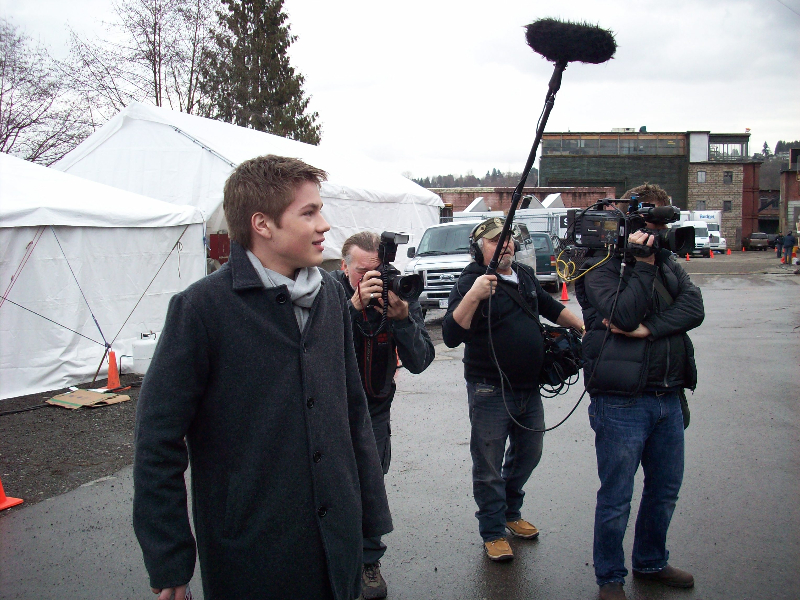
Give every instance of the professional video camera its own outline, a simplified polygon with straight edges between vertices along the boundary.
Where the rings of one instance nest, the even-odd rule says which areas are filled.
[[[408,243],[410,237],[406,234],[383,231],[378,251],[378,256],[381,263],[379,268],[384,287],[384,295],[387,295],[387,289],[393,292],[402,300],[407,301],[416,300],[423,290],[424,284],[421,276],[417,274],[403,276],[400,271],[390,264],[396,257],[398,245]],[[377,303],[375,298],[369,304]]]
[[[567,214],[567,245],[573,244],[579,248],[594,250],[603,249],[611,252],[627,253],[639,257],[646,257],[663,248],[680,255],[691,252],[694,247],[695,239],[693,227],[681,227],[657,230],[649,228],[648,224],[667,224],[677,222],[680,217],[680,209],[671,205],[657,207],[651,204],[640,203],[634,195],[629,201],[624,200],[604,199],[583,210],[569,210]],[[642,231],[654,236],[654,245],[633,244],[628,241],[628,235],[636,231]],[[614,205],[620,202],[629,202],[628,212],[624,213]]]

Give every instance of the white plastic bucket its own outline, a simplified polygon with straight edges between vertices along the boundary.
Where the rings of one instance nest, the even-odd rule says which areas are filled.
[[[137,340],[132,343],[133,366],[133,372],[141,375],[145,375],[149,367],[157,344],[155,333],[150,332],[141,334],[141,339]]]

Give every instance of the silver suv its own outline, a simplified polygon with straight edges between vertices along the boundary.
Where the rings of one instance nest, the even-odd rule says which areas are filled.
[[[405,274],[417,273],[423,277],[424,289],[419,299],[423,311],[433,308],[447,308],[450,291],[463,270],[472,260],[469,254],[469,235],[473,229],[481,220],[470,221],[458,220],[459,221],[431,226],[425,231],[417,248],[412,247],[408,249],[408,257],[413,259],[405,266]],[[536,271],[536,260],[533,242],[526,226],[520,223],[515,223],[512,229],[514,239],[520,243],[520,251],[515,253],[515,259]]]

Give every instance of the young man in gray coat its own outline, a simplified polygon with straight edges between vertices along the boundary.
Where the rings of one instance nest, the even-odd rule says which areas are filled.
[[[232,241],[230,259],[222,268],[172,298],[158,347],[141,390],[137,414],[134,474],[134,525],[154,592],[160,600],[183,600],[199,554],[205,598],[303,598],[351,600],[360,594],[363,538],[390,533],[392,526],[374,436],[355,357],[347,298],[341,286],[321,269],[324,234],[330,228],[322,216],[319,186],[326,173],[295,159],[267,155],[241,163],[226,182],[223,207]],[[194,539],[188,517],[184,472],[191,463]]]

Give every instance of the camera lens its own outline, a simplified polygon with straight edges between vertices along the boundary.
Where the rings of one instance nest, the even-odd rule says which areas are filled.
[[[405,301],[416,300],[421,294],[423,287],[422,276],[415,274],[414,275],[400,276],[395,277],[391,282],[391,289],[399,298]]]

